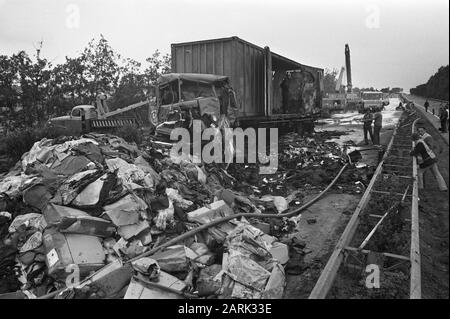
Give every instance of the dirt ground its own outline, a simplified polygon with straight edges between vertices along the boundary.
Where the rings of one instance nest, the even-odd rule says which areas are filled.
[[[308,297],[327,262],[336,244],[358,204],[362,195],[335,193],[329,193],[303,213],[295,234],[294,235],[302,240],[305,244],[309,252],[300,262],[300,274],[290,274],[288,270],[286,278],[287,283],[284,295],[285,299],[303,299]],[[332,141],[342,145],[352,140],[356,145],[363,145],[363,139],[362,124],[341,125],[338,121],[334,123],[331,122],[319,127],[318,130],[343,130],[350,133]],[[387,117],[395,121],[390,121],[382,130],[380,136],[380,141],[383,146],[386,147],[392,135],[395,124],[400,115],[398,112],[393,112]],[[312,223],[308,223],[308,220],[316,220]]]
[[[422,298],[431,299],[442,298],[449,299],[449,193],[439,191],[434,176],[429,172],[425,172],[424,185],[425,189],[419,193],[420,200],[419,205],[420,231],[421,268],[422,272]],[[438,131],[432,128],[430,124],[426,121],[427,130],[439,144],[442,149],[442,153],[438,156],[439,160],[438,164],[440,171],[446,182],[449,186],[449,146],[439,135]]]
[[[449,232],[448,227],[449,221],[448,192],[439,192],[434,176],[429,171],[425,175],[425,189],[419,192],[419,204],[420,236],[422,299],[449,299]],[[342,266],[335,282],[327,298],[409,298],[409,267],[404,267],[398,272],[390,272],[381,275],[381,289],[370,291],[366,290],[361,274],[361,270],[350,269]],[[429,122],[425,122],[428,130],[443,151],[438,156],[439,160],[438,166],[448,186],[449,150],[447,142],[441,137],[439,133]],[[402,255],[408,255],[410,242],[408,241],[405,251],[391,251]],[[388,242],[396,239],[390,238]],[[405,235],[410,235],[409,230]]]
[[[302,273],[298,275],[287,274],[287,285],[285,291],[284,298],[292,299],[307,298],[313,288],[315,283],[320,275],[321,270],[325,265],[336,243],[349,220],[359,201],[361,196],[357,195],[335,193],[331,193],[324,196],[324,198],[312,205],[302,214],[295,233],[292,235],[305,243],[308,253],[303,258],[301,262]]]
[[[308,209],[303,215],[296,235],[306,242],[306,247],[312,251],[305,256],[301,262],[302,273],[298,275],[287,274],[287,283],[284,298],[304,298],[308,297],[327,262],[329,257],[355,209],[362,195],[338,194],[330,193]],[[355,119],[363,116],[357,113],[343,113],[333,115],[331,119],[323,121],[317,126],[316,130],[345,131],[347,134],[331,140],[341,145],[352,142],[357,145],[364,145],[362,124]],[[383,126],[380,136],[381,145],[386,147],[393,133],[394,128],[402,112],[394,111],[398,103],[398,99],[392,99],[386,111],[383,111]],[[310,224],[306,221],[311,218],[316,219],[316,223]],[[378,156],[372,152],[369,156]],[[362,152],[363,157],[367,156]]]

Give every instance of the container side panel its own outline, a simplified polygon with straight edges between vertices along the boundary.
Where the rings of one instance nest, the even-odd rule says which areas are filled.
[[[243,52],[244,47],[243,43],[237,41],[236,45],[237,51],[236,49],[237,56],[235,62],[236,60],[237,71],[238,69],[237,78],[237,87],[239,91],[238,98],[239,99],[241,114],[242,112],[245,116],[245,92],[246,90],[244,82],[244,50]]]
[[[200,73],[200,45],[196,45],[192,46],[192,72],[195,73]]]
[[[230,76],[228,77],[233,77],[234,75],[232,66],[233,62],[231,49],[232,45],[231,41],[227,42],[224,42],[223,53],[224,58],[223,61],[223,75]]]
[[[232,86],[236,93],[240,114],[243,116],[264,115],[265,91],[265,73],[264,50],[261,49],[237,38],[228,38],[215,41],[198,42],[179,44],[172,46],[172,55],[174,59],[172,72],[181,73],[199,73],[225,75],[229,77]]]
[[[207,58],[206,61],[206,73],[213,74],[214,74],[214,45],[213,43],[209,43],[207,44],[206,45]]]
[[[221,75],[223,75],[223,43],[221,42],[217,43],[215,43],[214,48],[214,66],[215,70],[214,74]]]
[[[201,48],[200,53],[201,51],[200,62],[201,64],[200,73],[208,73],[207,70],[207,45],[205,44],[201,44]]]
[[[193,61],[192,52],[192,46],[186,46],[185,49],[185,72],[188,73],[192,73],[192,59]]]
[[[184,63],[185,64],[184,58],[184,47],[178,47],[174,49],[175,55],[176,64],[175,65],[175,69],[171,71],[178,73],[184,73],[185,71]]]
[[[249,115],[253,115],[255,112],[254,105],[252,105],[252,101],[251,98],[252,94],[251,89],[251,48],[247,45],[245,45],[245,49],[244,54],[245,58],[244,63],[245,63],[244,67],[245,71],[245,86],[246,90],[245,95],[245,100],[247,112]]]

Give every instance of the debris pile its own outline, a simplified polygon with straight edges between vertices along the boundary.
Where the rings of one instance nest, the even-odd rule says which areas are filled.
[[[307,189],[313,192],[329,184],[339,170],[349,159],[346,148],[342,148],[339,144],[329,141],[331,133],[327,131],[314,133],[314,137],[302,137],[296,133],[290,133],[280,137],[278,155],[278,171],[272,175],[258,175],[259,167],[255,164],[235,164],[228,170],[237,180],[235,188],[247,194],[258,196],[269,194],[286,197],[300,189]],[[345,171],[338,184],[338,188],[349,193],[362,193],[370,181],[374,171],[373,167],[367,167],[357,168],[353,166]]]
[[[185,159],[172,159],[160,149],[147,146],[144,150],[115,136],[91,133],[78,137],[64,137],[37,141],[9,173],[0,179],[0,297],[32,298],[41,297],[57,291],[56,298],[282,298],[285,282],[284,266],[289,263],[291,246],[276,238],[296,226],[292,219],[280,218],[273,222],[263,218],[235,218],[183,237],[187,233],[218,219],[240,213],[279,214],[301,204],[305,185],[320,186],[330,181],[347,158],[337,145],[289,135],[284,138],[280,146],[280,165],[276,175],[258,176],[255,165],[234,164],[227,170],[219,165],[199,165]],[[355,175],[348,178],[355,181]]]

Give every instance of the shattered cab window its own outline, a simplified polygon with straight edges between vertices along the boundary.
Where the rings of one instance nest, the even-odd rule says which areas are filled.
[[[160,88],[160,91],[161,105],[166,105],[176,103],[178,102],[178,85],[177,81],[174,81]]]
[[[81,115],[81,109],[74,109],[71,114],[73,117],[80,117]]]
[[[183,101],[188,101],[193,100],[197,98],[204,97],[214,97],[215,95],[214,93],[212,84],[210,84],[199,82],[187,81],[183,80],[181,87],[182,95],[181,97]]]

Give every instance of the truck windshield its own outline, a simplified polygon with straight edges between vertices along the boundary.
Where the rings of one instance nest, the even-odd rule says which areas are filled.
[[[379,100],[383,98],[383,97],[382,93],[372,92],[365,92],[363,93],[362,94],[362,99],[365,100]]]
[[[200,97],[213,97],[215,96],[212,84],[197,82],[183,80],[182,84],[181,85],[181,97],[184,101],[188,101],[193,100]]]
[[[161,101],[161,105],[166,105],[176,103],[178,102],[178,81],[172,81],[172,82],[165,85],[160,88],[160,92],[159,93]]]

